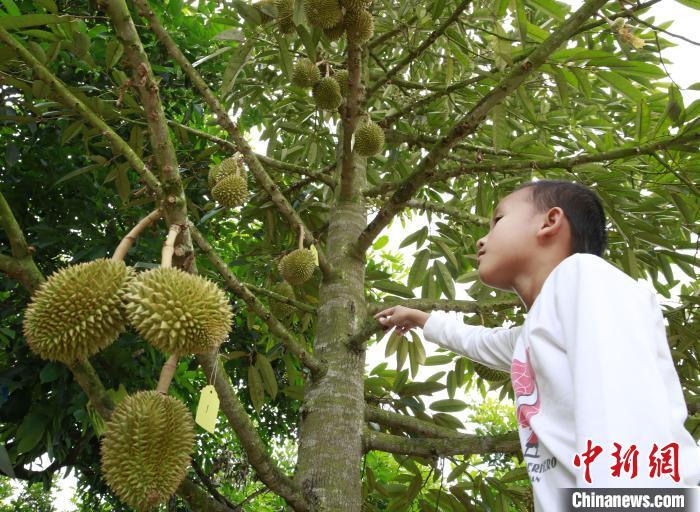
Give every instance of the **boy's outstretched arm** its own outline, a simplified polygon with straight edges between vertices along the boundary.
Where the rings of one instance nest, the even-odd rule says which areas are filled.
[[[416,327],[422,327],[425,339],[492,368],[510,372],[510,368],[514,349],[521,327],[503,328],[490,328],[468,325],[463,322],[462,317],[453,312],[435,311],[429,313],[398,305],[379,312],[373,316],[388,330],[394,326],[398,335],[402,336],[410,330]]]

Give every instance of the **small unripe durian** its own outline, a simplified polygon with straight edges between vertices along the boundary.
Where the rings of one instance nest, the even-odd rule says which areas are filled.
[[[165,353],[182,355],[208,352],[219,346],[227,337],[232,319],[232,311],[225,293],[212,282],[200,276],[187,273],[177,268],[157,268],[142,273],[130,283],[127,297],[129,301],[126,306],[129,320],[140,335],[149,343]]]
[[[314,256],[311,250],[307,249],[298,249],[288,254],[282,258],[279,264],[279,269],[280,273],[285,280],[292,285],[300,285],[310,279],[313,274],[316,265]]]
[[[372,16],[368,11],[363,9],[355,11],[347,11],[344,19],[347,35],[349,40],[360,44],[367,42],[371,38],[374,33],[374,24]]]
[[[219,181],[212,190],[212,197],[223,206],[227,208],[234,208],[242,205],[247,201],[248,193],[247,178],[238,174],[233,174]]]
[[[372,2],[365,0],[340,0],[341,5],[348,11],[357,11],[365,8]]]
[[[275,0],[275,5],[278,11],[277,24],[280,31],[284,34],[290,34],[296,32],[296,27],[293,20],[294,8],[294,0]]]
[[[166,501],[176,490],[186,475],[194,445],[194,426],[191,415],[183,403],[175,398],[152,390],[138,392],[123,399],[116,407],[110,419],[105,425],[104,435],[101,440],[101,466],[105,481],[123,502],[140,512],[147,512],[157,505]]]
[[[474,369],[476,374],[483,379],[492,382],[499,382],[505,380],[509,378],[509,373],[491,368],[479,363],[474,362]]]
[[[361,125],[355,132],[355,144],[354,149],[360,156],[370,156],[375,155],[381,152],[384,146],[385,138],[382,128],[377,124],[370,121]]]
[[[342,20],[339,24],[329,28],[324,28],[323,31],[324,35],[331,41],[335,41],[341,38],[345,32],[345,26]]]
[[[349,76],[348,71],[344,69],[339,69],[341,70],[336,71],[334,76],[340,87],[342,97],[347,97],[349,90]]]
[[[226,177],[235,174],[241,174],[243,171],[243,165],[239,157],[234,156],[226,159],[211,168],[208,175],[208,184],[210,191],[214,188],[216,184]]]
[[[126,326],[127,321],[124,307],[128,282],[133,276],[133,272],[121,261],[99,259],[94,261],[72,265],[55,272],[38,290],[26,310],[24,320],[24,332],[30,349],[44,359],[68,363],[88,358],[113,343]]]
[[[339,83],[332,77],[324,77],[313,87],[312,92],[314,98],[318,109],[336,111],[342,102],[342,98]]]
[[[295,311],[295,307],[283,302],[278,301],[274,299],[270,299],[270,311],[279,319],[283,319],[289,316]],[[272,291],[291,299],[295,299],[294,291],[291,285],[285,281],[274,284],[271,290]]]
[[[304,10],[309,24],[321,28],[330,28],[339,24],[343,20],[343,15],[338,0],[304,0]]]
[[[299,87],[311,87],[317,83],[321,78],[320,71],[314,62],[307,58],[302,58],[295,64],[292,76],[292,82]]]

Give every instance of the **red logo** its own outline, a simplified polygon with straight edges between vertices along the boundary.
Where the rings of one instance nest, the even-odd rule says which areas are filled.
[[[540,399],[536,383],[535,373],[530,360],[529,351],[529,347],[525,351],[525,362],[515,359],[512,360],[511,375],[513,387],[516,397],[516,407],[518,423],[529,435],[526,445],[526,449],[525,456],[537,456],[538,439],[536,435],[532,430],[530,426],[530,418],[538,413],[540,409]]]

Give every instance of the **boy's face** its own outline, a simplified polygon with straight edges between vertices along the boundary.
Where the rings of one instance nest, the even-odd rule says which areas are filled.
[[[536,235],[541,227],[543,214],[538,215],[530,199],[531,190],[527,187],[514,192],[503,198],[494,211],[491,221],[489,233],[477,242],[479,278],[487,286],[511,292],[517,277],[528,272],[538,248]]]

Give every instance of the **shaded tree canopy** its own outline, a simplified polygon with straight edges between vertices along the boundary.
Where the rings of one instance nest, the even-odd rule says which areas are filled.
[[[607,260],[634,278],[649,278],[660,295],[679,294],[679,305],[664,306],[669,341],[689,409],[687,429],[700,440],[700,384],[697,259],[700,100],[687,104],[664,66],[663,51],[671,45],[668,22],[651,18],[647,10],[659,0],[634,3],[587,0],[576,10],[557,0],[456,0],[356,2],[371,13],[374,34],[366,43],[343,35],[334,40],[305,16],[304,1],[270,1],[2,0],[0,14],[0,306],[0,470],[24,480],[49,485],[57,470],[76,470],[80,510],[129,510],[102,480],[99,440],[113,409],[126,395],[155,387],[167,357],[130,329],[91,359],[65,364],[43,360],[30,350],[23,332],[23,316],[32,296],[49,275],[70,265],[110,256],[139,220],[158,210],[125,256],[138,273],[158,266],[169,228],[176,227],[173,266],[207,277],[225,289],[235,315],[228,337],[215,354],[179,357],[169,392],[195,413],[201,389],[211,382],[222,401],[215,433],[198,428],[189,473],[167,504],[168,510],[446,510],[529,510],[532,495],[520,452],[512,407],[494,402],[466,403],[462,392],[494,390],[501,399],[514,396],[509,380],[484,381],[468,359],[446,352],[427,357],[418,335],[388,337],[385,363],[365,369],[366,348],[384,337],[372,314],[396,303],[426,311],[441,309],[463,312],[468,323],[493,327],[524,321],[524,311],[512,294],[486,288],[478,280],[475,243],[487,232],[492,207],[519,184],[534,178],[569,179],[590,186],[601,196],[609,223]],[[213,199],[208,179],[210,169],[236,153],[242,156],[250,194],[243,206],[228,209]],[[339,109],[317,109],[313,91],[291,83],[296,63],[305,58],[316,64],[321,77],[349,75]],[[319,267],[290,297],[274,292],[280,259],[299,247],[315,248]],[[416,247],[411,265],[384,251],[389,225],[425,212],[433,225],[407,234],[401,247]],[[353,151],[353,136],[367,119],[381,126],[386,141],[379,155],[365,157]],[[414,380],[421,367],[448,365],[424,381]],[[41,471],[25,467],[43,454],[51,463]],[[455,299],[461,285],[473,300]],[[680,287],[674,270],[691,279]],[[448,398],[432,401],[431,395],[446,390]],[[687,7],[700,8],[698,0],[682,0]]]

